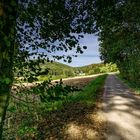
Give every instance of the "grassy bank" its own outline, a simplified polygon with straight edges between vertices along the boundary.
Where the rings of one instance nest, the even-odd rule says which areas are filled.
[[[103,86],[106,78],[108,76],[106,75],[102,75],[100,76],[99,76],[95,79],[90,82],[82,91],[78,92],[73,95],[69,97],[69,101],[72,102],[79,102],[84,103],[90,105],[90,104],[94,104],[96,101],[97,97]]]
[[[126,85],[132,89],[135,94],[140,95],[140,85],[138,85],[130,81],[128,81],[122,78],[123,77],[119,74],[118,73],[118,78],[122,80]]]
[[[51,103],[48,105],[46,106],[48,106],[48,110],[50,111],[53,110],[57,110],[63,108],[63,106],[67,104],[67,105],[73,103],[82,103],[86,105],[94,105],[96,102],[96,100],[100,92],[103,87],[105,80],[107,76],[106,74],[104,75],[99,76],[93,80],[86,86],[81,90],[83,91],[77,92],[72,93],[72,95],[70,95],[63,101],[58,101]]]

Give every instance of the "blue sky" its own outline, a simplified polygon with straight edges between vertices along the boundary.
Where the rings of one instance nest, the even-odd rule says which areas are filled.
[[[101,62],[100,58],[99,49],[99,44],[98,37],[92,34],[85,34],[83,39],[82,37],[79,41],[80,45],[83,46],[87,46],[87,49],[83,51],[85,52],[83,54],[79,54],[78,53],[78,57],[74,57],[73,56],[72,61],[71,63],[67,63],[62,60],[58,61],[59,62],[66,64],[73,67],[83,66],[91,64],[99,63]],[[51,57],[51,55],[61,55],[61,57],[63,52],[65,54],[63,55],[68,55],[72,56],[73,55],[77,55],[75,52],[75,50],[71,50],[73,51],[70,51],[66,53],[63,51],[64,52],[60,51],[56,51],[56,52],[52,54],[51,52],[50,59]],[[44,49],[39,49],[40,54],[42,52],[44,52]]]
[[[95,63],[100,63],[101,61],[99,57],[100,56],[99,51],[99,46],[98,37],[94,35],[90,34],[86,34],[85,33],[84,38],[80,39],[80,42],[81,46],[87,46],[87,48],[84,52],[83,54],[78,55],[78,57],[73,57],[72,62],[70,63],[66,63],[62,61],[58,61],[60,62],[74,67],[81,66],[83,66]]]

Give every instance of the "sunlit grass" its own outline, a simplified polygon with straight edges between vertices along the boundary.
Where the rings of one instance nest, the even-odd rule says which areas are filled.
[[[100,76],[99,76],[95,79],[90,82],[82,91],[76,93],[71,96],[68,97],[69,101],[72,102],[77,102],[86,103],[87,105],[94,104],[97,98],[98,94],[103,86],[105,80],[107,75],[102,75]]]
[[[63,108],[64,105],[65,107],[65,105],[73,102],[77,102],[85,104],[89,106],[92,105],[94,105],[96,102],[97,97],[103,86],[106,78],[108,76],[106,75],[102,75],[100,76],[99,76],[93,80],[86,86],[82,89],[82,91],[71,93],[73,94],[68,96],[64,99],[66,100],[61,100],[52,102],[48,102],[48,104],[46,101],[47,107],[47,109],[46,110],[50,112],[50,111],[55,110],[57,110]]]

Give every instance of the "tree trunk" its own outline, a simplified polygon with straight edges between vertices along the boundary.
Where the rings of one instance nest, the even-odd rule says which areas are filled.
[[[10,92],[13,79],[13,74],[12,72],[13,66],[14,46],[15,31],[16,13],[16,6],[15,8],[17,1],[15,0],[0,0],[0,140],[2,139],[2,134],[4,122],[6,114],[6,112],[9,102]]]
[[[6,114],[6,111],[8,106],[10,93],[10,86],[8,85],[1,85],[0,88],[0,139],[2,139],[2,135],[4,122]]]

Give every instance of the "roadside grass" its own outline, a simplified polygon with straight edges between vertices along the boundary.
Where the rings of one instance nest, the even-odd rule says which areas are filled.
[[[72,95],[67,96],[65,100],[60,101],[56,101],[52,103],[47,104],[47,108],[48,107],[46,111],[48,111],[57,110],[62,108],[66,105],[74,103],[80,103],[84,104],[88,106],[96,104],[96,101],[99,94],[104,84],[105,80],[107,76],[107,74],[99,76],[98,77],[91,81],[88,85],[84,87],[81,91],[72,93]]]
[[[133,91],[136,95],[140,95],[140,85],[138,85],[130,81],[123,79],[121,75],[119,74],[117,75],[119,79],[121,79],[132,91],[133,89]]]
[[[68,96],[68,102],[78,102],[83,103],[87,105],[91,105],[95,104],[97,97],[103,86],[106,78],[107,76],[106,74],[104,75],[99,76],[90,82],[82,91],[78,92],[75,93],[70,96]]]
[[[20,93],[20,97],[19,98],[17,94],[17,96],[20,100],[19,99],[20,105],[21,107],[22,105],[22,109],[21,110],[25,109],[25,111],[28,111],[28,107],[26,107],[26,99],[24,98],[27,98],[28,101],[27,106],[32,106],[30,107],[36,110],[42,114],[42,111],[39,110],[44,110],[43,113],[51,112],[52,111],[61,109],[67,104],[76,102],[74,103],[78,103],[77,102],[88,104],[86,105],[95,104],[98,94],[101,89],[102,88],[107,75],[108,74],[104,74],[104,75],[97,76],[96,78],[92,80],[84,87],[83,87],[81,91],[77,91],[73,92],[70,93],[61,100],[53,101],[40,102],[38,97],[36,100],[37,101],[32,101],[34,97],[31,96],[33,91],[32,92],[32,87],[30,90],[30,88],[25,90]],[[18,101],[13,98],[12,98],[8,109],[14,108],[12,107],[15,106],[15,102],[17,102]],[[23,103],[22,100],[25,100]],[[24,97],[25,96],[26,96],[28,97]],[[21,99],[20,98],[21,96]]]
[[[36,99],[36,102],[35,102],[32,101],[32,98],[35,98],[31,96],[33,91],[32,92],[32,88],[30,89],[23,90],[21,94],[20,92],[20,96],[22,100],[19,100],[20,104],[20,106],[22,106],[22,109],[20,110],[26,109],[24,110],[28,111],[28,108],[26,107],[24,102],[20,102],[20,101],[25,100],[25,102],[26,102],[25,98],[29,98],[27,100],[31,103],[26,103],[29,104],[26,106],[30,106],[42,114],[42,111],[39,110],[44,110],[43,113],[51,112],[52,111],[62,109],[64,106],[69,104],[70,103],[82,103],[88,105],[92,105],[96,103],[97,96],[98,96],[104,84],[105,80],[107,76],[107,74],[105,74],[103,75],[97,76],[97,77],[89,82],[86,86],[81,89],[81,91],[70,92],[68,95],[63,97],[63,99],[55,101],[50,101],[40,102],[39,99]],[[13,108],[14,104],[14,102],[17,102],[13,97],[12,101],[11,101],[8,109],[9,109]],[[23,97],[27,95],[27,97]],[[21,105],[23,104],[23,106]],[[33,105],[32,103],[33,102]]]

